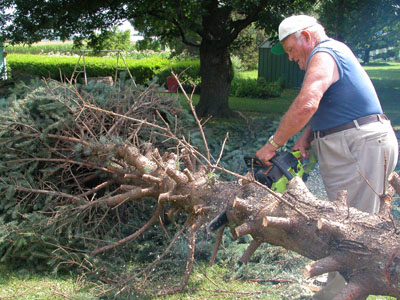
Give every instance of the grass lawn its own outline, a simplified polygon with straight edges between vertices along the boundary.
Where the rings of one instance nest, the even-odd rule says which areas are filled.
[[[78,300],[88,300],[97,299],[91,289],[92,285],[80,280],[78,276],[60,276],[48,274],[39,274],[25,270],[13,271],[8,270],[5,266],[0,266],[0,299],[15,300],[28,300],[32,299],[49,300],[59,300],[63,299]]]
[[[298,90],[287,89],[283,91],[280,97],[274,98],[263,99],[253,98],[242,98],[233,96],[229,97],[229,105],[232,110],[242,112],[246,114],[259,114],[268,117],[275,118],[284,114],[289,107],[296,95]],[[179,94],[180,99],[183,107],[189,110],[189,105],[186,100],[183,94]],[[199,100],[199,95],[195,94],[193,97],[193,102],[195,106]]]
[[[241,299],[252,300],[258,299],[279,300],[285,299],[300,300],[311,300],[312,290],[312,280],[304,281],[301,275],[301,270],[297,270],[292,274],[282,274],[264,281],[255,279],[247,280],[226,278],[232,275],[232,270],[218,264],[210,267],[204,262],[196,263],[188,285],[184,292],[163,296],[146,297],[141,295],[129,297],[127,300],[231,300]],[[99,290],[94,285],[81,280],[76,276],[59,276],[48,274],[39,274],[27,271],[10,271],[0,266],[0,299],[15,300],[93,300],[108,299],[98,296]],[[154,288],[160,287],[167,282],[178,285],[174,280],[179,280],[178,275],[173,275],[176,279],[167,278],[163,281],[153,282]],[[366,300],[394,300],[395,298],[379,296],[371,296]]]
[[[400,130],[400,63],[385,63],[383,64],[378,64],[366,66],[364,67],[367,72],[371,78],[374,84],[381,101],[384,112],[388,115],[392,122],[393,127],[397,130]]]

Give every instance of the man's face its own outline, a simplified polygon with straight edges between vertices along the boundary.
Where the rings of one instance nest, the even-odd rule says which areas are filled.
[[[291,61],[295,61],[299,66],[301,70],[305,70],[306,68],[307,60],[310,53],[308,50],[308,45],[306,41],[306,37],[302,34],[299,40],[296,38],[295,34],[293,34],[284,39],[281,43],[285,52],[288,54],[290,62]]]

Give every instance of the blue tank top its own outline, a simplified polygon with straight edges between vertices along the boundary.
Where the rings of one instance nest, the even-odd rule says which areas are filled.
[[[346,45],[338,41],[331,39],[320,42],[312,52],[308,60],[308,64],[312,56],[318,52],[327,52],[334,58],[339,72],[339,80],[330,86],[324,94],[317,110],[310,122],[313,131],[330,129],[361,117],[373,114],[382,114],[382,109],[374,87],[369,77],[352,52]]]

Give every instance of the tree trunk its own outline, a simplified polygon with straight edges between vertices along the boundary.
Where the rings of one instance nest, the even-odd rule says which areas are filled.
[[[230,57],[229,52],[227,47],[219,47],[217,43],[204,39],[201,44],[200,51],[200,69],[202,81],[200,95],[200,100],[196,108],[197,115],[201,117],[207,116],[220,117],[229,117],[233,115],[232,111],[229,107],[228,99],[229,95],[230,85],[233,78],[233,74],[232,63]]]
[[[348,282],[346,288],[337,295],[334,300],[364,299],[369,295],[383,295],[400,297],[400,241],[398,223],[391,215],[391,196],[386,194],[382,196],[381,211],[376,215],[371,215],[348,206],[346,202],[348,193],[344,191],[338,194],[337,201],[331,202],[317,199],[307,188],[299,177],[294,177],[289,183],[287,191],[282,195],[274,193],[259,183],[245,177],[237,182],[220,182],[210,180],[209,172],[203,168],[196,172],[192,166],[182,172],[173,167],[177,157],[164,155],[164,159],[152,164],[153,168],[148,168],[150,161],[136,150],[125,147],[118,147],[113,150],[109,148],[107,152],[117,151],[123,160],[128,161],[143,173],[141,186],[152,190],[152,196],[157,197],[159,204],[168,204],[185,210],[195,220],[196,228],[208,222],[220,212],[225,211],[232,235],[236,238],[249,234],[253,237],[253,241],[240,261],[246,264],[261,243],[265,242],[291,250],[315,261],[306,268],[304,275],[311,277],[334,271],[338,271]],[[393,187],[399,192],[399,176],[394,173],[391,182]],[[143,182],[146,178],[151,178],[147,185]],[[113,201],[112,206],[119,205]]]
[[[386,201],[378,215],[371,215],[347,206],[345,197],[338,196],[338,200],[334,202],[322,201],[311,194],[300,179],[296,177],[290,183],[288,190],[283,196],[293,207],[287,205],[251,185],[244,187],[242,192],[244,197],[238,196],[230,202],[228,213],[228,219],[233,229],[233,235],[239,237],[246,234],[250,234],[256,243],[267,242],[296,252],[315,261],[305,268],[304,276],[311,277],[334,271],[340,272],[348,282],[347,287],[333,299],[356,299],[373,295],[389,295],[395,297],[400,297],[400,271],[398,267],[400,260],[400,253],[398,223],[393,220],[390,211],[390,199]],[[250,257],[245,256],[242,261],[247,262]],[[295,206],[298,212],[294,211]]]
[[[368,48],[367,47],[364,51],[364,58],[363,60],[365,64],[368,64],[370,60],[370,49]]]

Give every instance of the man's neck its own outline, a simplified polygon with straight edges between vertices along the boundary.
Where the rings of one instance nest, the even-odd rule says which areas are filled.
[[[329,38],[328,37],[326,34],[315,34],[313,37],[313,48],[314,48],[321,42]]]

